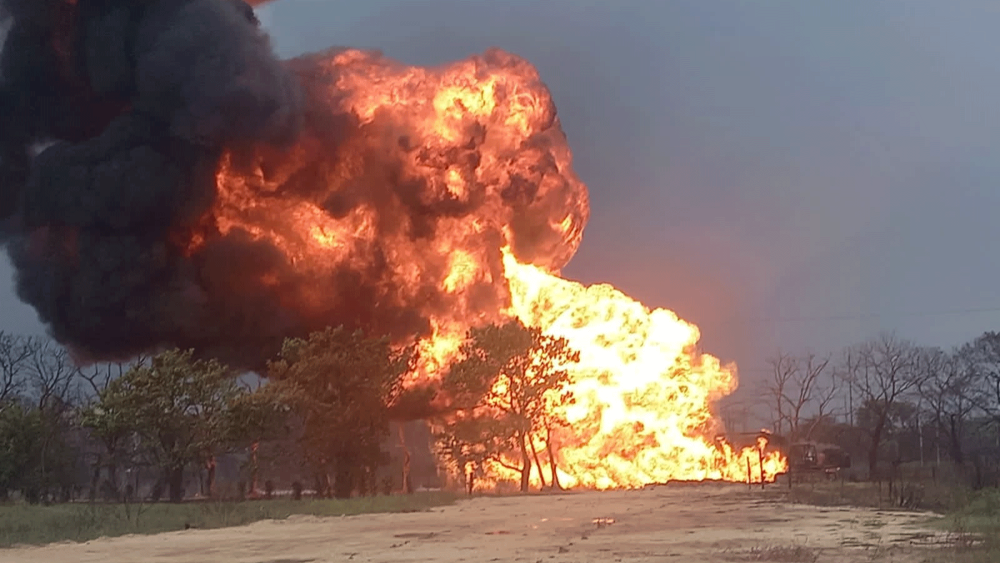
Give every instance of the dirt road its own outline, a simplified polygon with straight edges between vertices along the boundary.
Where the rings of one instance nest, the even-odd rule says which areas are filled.
[[[475,499],[423,513],[369,515],[337,518],[293,517],[284,521],[268,521],[237,528],[202,530],[97,540],[83,544],[65,544],[0,551],[0,561],[34,563],[237,563],[406,562],[621,562],[808,561],[812,555],[819,563],[867,560],[876,551],[893,550],[893,561],[907,561],[907,553],[935,541],[927,527],[930,515],[924,514],[782,504],[775,496],[738,486],[702,484],[619,492],[593,492]]]

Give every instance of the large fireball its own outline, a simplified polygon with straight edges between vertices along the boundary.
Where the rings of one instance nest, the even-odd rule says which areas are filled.
[[[578,248],[589,212],[586,189],[571,170],[571,156],[550,96],[530,63],[498,50],[440,69],[409,68],[375,53],[346,50],[301,58],[289,63],[303,81],[309,108],[302,140],[291,150],[228,156],[218,177],[219,195],[203,230],[194,237],[188,251],[194,258],[220,244],[279,251],[281,257],[268,264],[255,264],[244,283],[262,286],[308,327],[343,321],[403,338],[424,336],[428,359],[439,358],[473,323],[497,320],[511,302],[501,249],[508,248],[517,259],[557,273]]]
[[[762,466],[755,448],[740,453],[712,439],[721,429],[710,412],[712,402],[736,388],[735,370],[696,350],[699,330],[669,311],[649,309],[608,285],[586,287],[557,276],[579,246],[589,211],[586,189],[572,171],[570,151],[549,93],[533,67],[521,58],[497,50],[437,69],[406,67],[376,53],[348,50],[297,59],[292,64],[305,83],[312,113],[304,139],[288,154],[259,154],[240,170],[230,163],[219,175],[219,199],[212,213],[212,232],[195,238],[190,252],[198,253],[202,241],[249,237],[280,250],[287,264],[260,274],[289,307],[317,322],[348,317],[359,304],[372,307],[364,321],[387,331],[421,329],[422,366],[410,383],[417,385],[433,381],[456,355],[460,340],[471,325],[512,317],[566,339],[581,352],[581,363],[572,369],[575,404],[564,409],[571,425],[552,436],[564,485],[603,488],[636,486],[675,479],[747,479],[748,465],[751,479],[759,480]],[[367,296],[339,293],[344,275],[364,286]],[[785,466],[773,452],[762,469],[769,480]],[[495,479],[507,473],[499,464],[491,468]]]

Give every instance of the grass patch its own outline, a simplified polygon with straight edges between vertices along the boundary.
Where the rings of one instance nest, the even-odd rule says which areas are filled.
[[[797,563],[815,563],[819,557],[819,551],[803,545],[772,545],[762,547],[756,546],[748,550],[728,551],[723,554],[723,558],[729,561],[750,562]]]
[[[458,498],[455,494],[440,492],[428,492],[408,495],[365,497],[342,500],[307,500],[295,501],[288,499],[264,500],[191,502],[176,504],[163,503],[149,504],[69,504],[50,506],[15,504],[0,506],[0,548],[21,544],[38,545],[64,541],[82,542],[101,537],[110,537],[128,534],[151,534],[195,528],[208,529],[242,525],[262,520],[286,518],[293,515],[332,516],[352,515],[365,513],[414,512],[452,503]]]
[[[1000,488],[984,489],[977,492],[947,479],[901,479],[895,482],[891,496],[887,484],[864,482],[830,482],[794,483],[792,488],[774,489],[775,493],[792,502],[821,506],[853,506],[883,509],[911,509],[931,511],[946,515],[928,524],[948,533],[948,539],[943,545],[921,551],[912,560],[923,563],[1000,563]],[[868,561],[894,561],[893,548],[877,548],[866,555]],[[876,528],[876,520],[861,520],[859,525]]]
[[[902,497],[922,499],[916,506],[899,506],[899,496],[888,496],[888,486],[875,483],[836,483],[795,484],[791,490],[786,489],[783,494],[792,502],[822,506],[855,506],[885,509],[909,508],[927,510],[945,514],[945,518],[935,519],[931,525],[948,532],[948,541],[942,546],[927,549],[912,559],[922,563],[1000,563],[1000,489],[987,489],[975,492],[964,487],[932,482],[911,482],[904,485],[910,487],[909,491],[919,491],[919,495]],[[878,548],[867,554],[867,561],[894,561],[893,548]],[[871,528],[879,527],[877,519],[867,519],[856,523]],[[764,560],[782,561],[780,558],[740,559],[745,561]]]
[[[790,502],[820,506],[851,506],[881,509],[926,510],[944,514],[960,509],[970,502],[971,494],[968,489],[948,483],[927,481],[904,481],[896,482],[891,490],[887,483],[859,482],[824,482],[813,483],[795,483],[792,488],[774,488],[778,495],[782,495]]]
[[[958,509],[948,514],[943,523],[951,529],[958,529],[973,533],[983,533],[989,531],[996,531],[1000,526],[1000,489],[986,489],[970,495],[968,502]]]
[[[940,550],[930,555],[925,559],[925,563],[995,563],[1000,560],[1000,489],[986,489],[970,495],[965,505],[949,513],[939,524],[951,534],[951,545],[946,549]]]

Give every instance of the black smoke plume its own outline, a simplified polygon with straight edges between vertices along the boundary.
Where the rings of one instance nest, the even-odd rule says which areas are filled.
[[[510,300],[500,248],[507,246],[518,259],[555,270],[566,264],[578,245],[588,213],[586,189],[571,171],[569,150],[549,93],[529,62],[497,50],[455,64],[451,78],[432,69],[411,69],[375,53],[340,49],[287,61],[277,60],[249,5],[241,0],[0,0],[0,7],[12,23],[0,59],[0,239],[15,266],[17,295],[35,308],[53,336],[86,360],[116,359],[168,345],[186,348],[253,370],[277,352],[283,339],[341,323],[406,340],[432,334],[445,326],[453,335],[472,324],[497,319]],[[446,122],[452,133],[441,137],[434,112],[444,87],[489,81],[493,111],[474,113],[458,96],[449,107],[461,109]],[[363,217],[365,236],[340,236],[332,249],[318,249],[308,229],[351,225]],[[360,115],[357,107],[387,83],[413,98]],[[446,291],[455,259],[465,257],[469,265],[460,290]],[[465,187],[458,196],[444,179],[459,178]]]
[[[0,11],[8,29],[0,60],[0,236],[16,269],[18,296],[34,307],[55,338],[94,358],[126,356],[162,343],[190,344],[213,340],[210,332],[232,328],[211,317],[198,272],[170,243],[170,232],[184,230],[207,210],[216,195],[215,175],[221,151],[249,143],[286,143],[294,139],[302,116],[298,85],[275,56],[249,5],[237,0],[1,0]]]

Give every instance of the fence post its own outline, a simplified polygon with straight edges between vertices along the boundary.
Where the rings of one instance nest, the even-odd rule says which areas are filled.
[[[751,467],[751,463],[748,455],[746,459],[747,465],[747,478],[748,490],[752,490],[752,482]]]
[[[765,478],[763,462],[763,449],[758,447],[759,457],[759,465],[761,480],[761,489],[763,490],[765,487]]]

